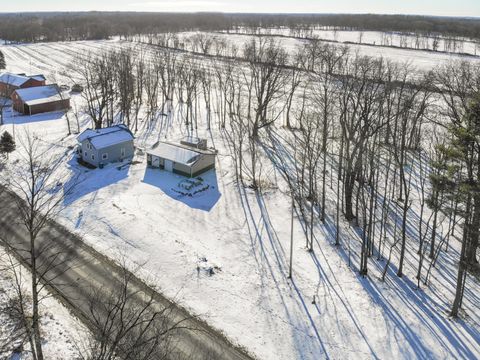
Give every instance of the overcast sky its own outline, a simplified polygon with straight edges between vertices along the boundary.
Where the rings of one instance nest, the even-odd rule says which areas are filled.
[[[208,11],[237,12],[289,12],[306,13],[310,12],[321,13],[369,13],[434,15],[449,16],[463,16],[480,17],[480,0],[341,0],[75,0],[18,0],[14,1],[0,0],[0,12],[51,11],[86,11],[90,10],[109,11],[166,11],[185,12]]]

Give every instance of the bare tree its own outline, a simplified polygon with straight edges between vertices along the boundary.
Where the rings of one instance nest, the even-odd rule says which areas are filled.
[[[2,179],[11,193],[11,199],[16,206],[20,215],[20,221],[23,225],[28,235],[28,247],[18,245],[14,239],[3,239],[4,243],[17,252],[27,254],[26,258],[31,274],[31,317],[27,333],[32,345],[32,355],[35,360],[43,360],[43,355],[40,326],[40,308],[42,297],[42,291],[46,285],[54,281],[65,262],[62,254],[51,252],[51,243],[39,241],[39,234],[58,213],[63,206],[65,197],[73,190],[76,181],[70,178],[67,183],[62,183],[71,175],[61,170],[65,154],[57,158],[45,157],[41,142],[38,138],[26,133],[20,143],[24,149],[18,150],[22,154],[20,160],[15,167],[9,168],[1,174]],[[23,316],[28,316],[24,311]]]
[[[130,129],[131,116],[135,95],[134,61],[134,55],[131,49],[122,49],[117,56],[117,66],[118,70],[116,74],[117,77],[116,82],[118,88],[119,102],[122,119],[122,123],[125,123]]]
[[[91,118],[96,129],[102,128],[105,119],[108,127],[113,120],[114,102],[115,98],[114,89],[114,74],[115,76],[114,65],[116,61],[115,55],[105,52],[98,56],[90,53],[84,58],[80,59],[72,65],[72,69],[80,77],[84,87],[82,95],[86,102],[86,112]]]

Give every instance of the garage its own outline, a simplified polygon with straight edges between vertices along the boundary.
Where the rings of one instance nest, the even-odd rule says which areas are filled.
[[[206,148],[206,140],[204,148],[199,148],[184,142],[179,143],[161,142],[156,143],[153,148],[147,151],[147,162],[149,167],[162,169],[171,172],[190,177],[194,177],[208,170],[215,168],[215,162],[217,151],[213,149]]]

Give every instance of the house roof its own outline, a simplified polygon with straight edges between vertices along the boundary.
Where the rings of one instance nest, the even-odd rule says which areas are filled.
[[[14,94],[15,93],[19,96],[22,101],[28,105],[34,105],[52,102],[56,101],[69,99],[71,97],[66,93],[61,93],[61,91],[56,84],[52,84],[54,85],[50,85],[28,88],[15,90]]]
[[[176,144],[169,143],[165,142],[158,142],[153,148],[147,151],[147,153],[156,156],[172,161],[186,165],[191,166],[199,159],[202,154],[192,149],[187,149]]]
[[[133,141],[134,137],[130,130],[123,124],[109,127],[95,130],[93,129],[88,129],[84,131],[77,137],[77,141],[81,143],[88,139],[93,146],[97,149],[101,149],[117,144],[123,143],[129,141]]]
[[[14,86],[19,87],[23,85],[25,83],[32,78],[38,81],[45,81],[45,77],[42,75],[27,76],[24,74],[17,74],[9,73],[7,72],[0,75],[0,82]]]

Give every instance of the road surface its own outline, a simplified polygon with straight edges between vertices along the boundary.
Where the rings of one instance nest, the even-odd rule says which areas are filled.
[[[122,269],[112,261],[85,244],[82,239],[73,234],[57,223],[51,222],[40,233],[37,240],[37,248],[43,250],[39,262],[44,264],[53,258],[52,255],[59,254],[54,260],[60,265],[47,274],[50,279],[55,278],[49,289],[88,326],[92,328],[92,314],[88,311],[89,297],[92,289],[100,289],[107,292],[113,291],[118,284],[118,279]],[[222,334],[190,315],[185,310],[170,302],[159,293],[149,287],[135,277],[131,284],[133,291],[137,291],[142,295],[136,297],[139,306],[147,298],[146,294],[152,294],[159,308],[168,307],[173,310],[168,311],[169,321],[174,322],[188,318],[182,325],[188,328],[176,331],[173,340],[174,348],[171,352],[171,359],[205,359],[248,360],[252,358],[241,349],[231,344]],[[20,221],[18,209],[10,194],[0,189],[0,241],[5,241],[17,248],[15,255],[29,265],[29,254],[25,251],[29,243],[27,231]]]

